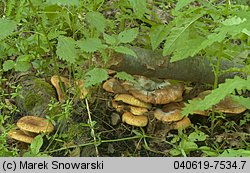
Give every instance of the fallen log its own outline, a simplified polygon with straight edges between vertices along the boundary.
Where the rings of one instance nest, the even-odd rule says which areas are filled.
[[[189,58],[175,62],[171,63],[170,60],[170,56],[162,56],[162,53],[158,51],[153,51],[148,49],[138,48],[133,48],[138,57],[129,56],[131,55],[120,54],[116,53],[112,55],[109,62],[110,66],[109,68],[113,70],[120,71],[124,71],[130,74],[135,75],[141,75],[153,78],[172,79],[184,81],[188,81],[202,83],[206,83],[213,84],[215,79],[214,72],[213,74],[213,69],[210,62],[207,58],[203,57],[199,57]],[[222,59],[220,65],[220,70],[226,70],[235,67],[240,68],[244,65],[234,63],[230,60]],[[232,78],[236,75],[243,75],[235,72],[231,72],[219,76],[219,83],[223,82],[228,78]],[[213,63],[216,64],[216,62]]]

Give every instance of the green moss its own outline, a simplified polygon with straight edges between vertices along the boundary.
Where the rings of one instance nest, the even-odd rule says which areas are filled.
[[[55,89],[48,83],[42,80],[42,79],[37,78],[34,80],[35,86],[38,90],[39,91],[46,91],[47,94],[55,97],[56,95]]]
[[[33,92],[33,91],[29,91],[31,92],[28,92],[23,100],[24,104],[23,102],[23,108],[26,110],[32,110],[38,106],[41,107],[38,105],[43,105],[44,98],[40,95]]]
[[[37,78],[33,76],[26,76],[25,79],[24,77],[20,83],[21,87],[22,85],[22,89],[21,93],[22,97],[17,97],[16,99],[17,105],[19,109],[23,115],[30,115],[45,116],[48,112],[48,105],[50,102],[51,97],[56,98],[56,94],[55,90],[50,84],[39,78]]]

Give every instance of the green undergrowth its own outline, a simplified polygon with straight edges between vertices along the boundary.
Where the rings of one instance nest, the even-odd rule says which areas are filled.
[[[82,150],[89,147],[94,156],[198,156],[250,156],[249,139],[243,131],[249,127],[249,110],[244,113],[237,119],[228,120],[223,114],[212,112],[206,124],[199,122],[188,129],[174,132],[172,138],[163,140],[148,134],[143,128],[133,128],[121,124],[118,128],[110,125],[107,115],[113,113],[105,109],[107,100],[98,88],[102,82],[109,78],[108,68],[110,64],[109,59],[115,52],[137,57],[131,46],[137,46],[155,50],[161,50],[163,55],[171,55],[171,63],[189,58],[207,58],[211,63],[215,77],[212,92],[201,101],[188,101],[182,112],[184,116],[190,116],[195,110],[207,110],[229,95],[237,102],[248,109],[250,101],[249,95],[250,85],[250,60],[249,56],[250,36],[250,10],[248,1],[213,0],[209,1],[199,0],[173,0],[169,1],[131,0],[110,1],[98,0],[93,1],[67,0],[1,0],[0,5],[0,70],[0,93],[0,156],[79,156],[84,155]],[[67,98],[63,104],[54,99],[48,104],[49,110],[53,112],[53,117],[49,113],[45,116],[57,127],[57,131],[52,135],[40,134],[28,148],[22,150],[15,142],[8,140],[7,133],[14,125],[20,112],[12,100],[19,97],[22,89],[16,82],[11,83],[11,76],[29,71],[38,77],[47,78],[53,75],[68,75],[72,80],[82,79],[90,90],[90,94],[83,100],[79,100],[79,94],[73,86],[67,94]],[[234,134],[236,145],[227,138],[224,143],[216,142],[213,137],[219,133],[224,134],[230,133]],[[221,59],[226,59],[241,65],[243,68],[232,68],[221,71],[220,66]],[[219,84],[218,80],[219,76],[230,72],[237,72],[242,74]],[[124,80],[135,81],[131,75],[124,72],[118,72],[115,77]],[[149,141],[161,141],[159,149]],[[108,153],[104,152],[103,146],[108,149]],[[133,145],[132,149],[126,149],[129,145]]]

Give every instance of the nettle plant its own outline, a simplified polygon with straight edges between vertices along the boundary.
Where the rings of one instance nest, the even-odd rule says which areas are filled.
[[[117,52],[137,56],[127,45],[135,40],[140,31],[138,26],[121,30],[115,28],[115,24],[124,23],[127,18],[133,19],[133,17],[126,17],[112,20],[105,18],[104,13],[108,6],[104,6],[104,1],[100,0],[96,1],[85,1],[75,0],[71,1],[59,0],[49,0],[45,1],[37,0],[21,0],[19,1],[10,0],[5,1],[4,12],[0,21],[0,43],[2,67],[5,72],[13,69],[21,72],[33,69],[38,72],[45,73],[43,72],[58,74],[60,68],[68,68],[77,77],[85,79],[86,87],[92,86],[100,83],[108,78],[108,74],[106,68],[109,56],[113,51]],[[130,0],[123,4],[139,9],[139,4],[133,4],[136,2]],[[89,65],[89,70],[84,73],[82,67],[87,61]],[[96,54],[100,55],[102,63],[95,63]],[[126,74],[123,73],[119,75],[126,78]],[[117,2],[117,6],[121,5],[121,2]]]

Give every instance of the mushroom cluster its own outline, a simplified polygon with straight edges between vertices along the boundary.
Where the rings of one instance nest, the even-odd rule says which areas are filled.
[[[31,143],[35,137],[36,136],[39,134],[44,133],[48,134],[54,131],[54,126],[44,118],[39,117],[35,116],[24,116],[18,120],[17,124],[16,124],[19,129],[13,129],[9,131],[8,136],[13,139],[26,143]]]
[[[151,107],[151,104],[147,103],[144,102],[138,99],[131,95],[127,94],[117,94],[112,101],[112,106],[115,108],[117,112],[121,112],[123,113],[122,117],[122,121],[126,123],[134,126],[143,127],[147,125],[148,123],[148,121],[147,114],[146,114]]]
[[[152,80],[147,78],[143,76],[139,76],[135,75],[134,77],[138,83],[127,81],[122,82],[115,78],[114,77],[104,82],[103,87],[106,91],[116,94],[112,101],[112,105],[116,111],[122,113],[122,121],[130,125],[141,127],[147,126],[149,121],[148,115],[153,113],[155,119],[171,126],[172,129],[184,128],[188,127],[191,123],[188,117],[181,117],[181,108],[185,105],[181,103],[182,99],[182,95],[184,91],[184,87],[183,83],[177,82],[171,82],[168,80]],[[163,105],[161,109],[156,107]]]

